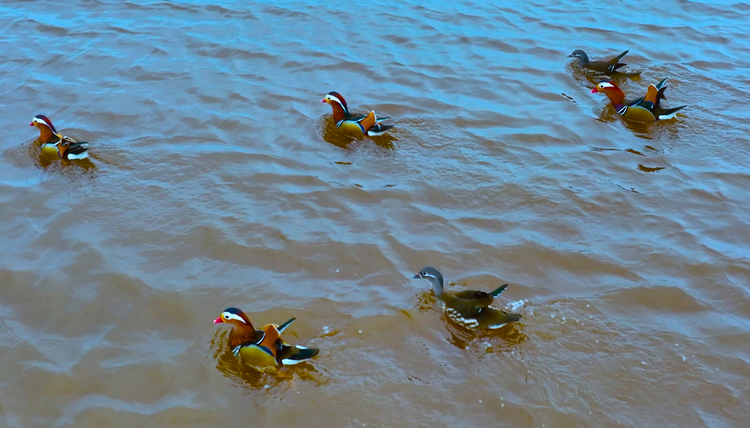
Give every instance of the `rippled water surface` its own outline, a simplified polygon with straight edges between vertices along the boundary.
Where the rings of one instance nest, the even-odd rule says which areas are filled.
[[[700,1],[396,2],[97,1],[0,1],[0,102],[3,106],[0,181],[0,425],[7,427],[619,427],[742,427],[750,417],[750,214],[749,4]],[[289,341],[322,348],[316,359],[274,375],[258,375],[237,366],[225,344],[227,331],[210,322],[227,306],[243,308],[258,325],[298,318],[287,333]],[[648,84],[670,76],[667,106],[689,105],[676,119],[649,125],[623,123],[602,95],[588,93],[598,79],[575,67],[566,56],[578,47],[597,59],[631,49],[625,61],[642,76],[618,80],[627,94],[641,95]],[[511,282],[499,304],[523,301],[523,321],[491,335],[475,336],[445,322],[426,283],[410,276],[428,263],[439,268],[454,287],[488,289]],[[338,135],[322,97],[332,89],[342,93],[354,111],[375,110],[399,119],[389,137],[351,141]],[[64,134],[91,142],[91,164],[40,161],[31,143],[38,133],[27,125],[35,114],[46,114]]]

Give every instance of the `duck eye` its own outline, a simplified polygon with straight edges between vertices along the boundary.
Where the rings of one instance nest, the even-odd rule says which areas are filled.
[[[420,275],[425,275],[426,276],[427,275],[426,271],[424,271],[420,273],[422,274]]]

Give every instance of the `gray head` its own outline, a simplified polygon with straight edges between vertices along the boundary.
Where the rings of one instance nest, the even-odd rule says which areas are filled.
[[[589,59],[587,55],[584,51],[579,49],[580,50],[576,50],[567,57],[575,58],[577,59],[580,65],[585,65],[589,63]]]
[[[413,275],[413,278],[425,279],[429,281],[436,296],[440,298],[442,296],[443,288],[443,277],[439,271],[433,267],[428,266],[421,269],[419,273]]]

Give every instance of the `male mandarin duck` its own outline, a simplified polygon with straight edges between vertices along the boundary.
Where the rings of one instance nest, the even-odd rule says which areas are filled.
[[[518,314],[509,313],[497,308],[491,307],[494,298],[500,295],[509,286],[506,284],[489,293],[483,291],[469,290],[453,292],[444,290],[442,274],[432,267],[424,267],[419,273],[415,274],[413,278],[425,279],[429,281],[436,296],[440,300],[445,313],[451,320],[465,327],[473,330],[484,329],[498,329],[509,323],[520,320],[522,316]]]
[[[319,353],[319,349],[290,345],[280,338],[281,333],[296,319],[292,318],[281,325],[271,324],[263,326],[261,330],[256,330],[245,313],[237,308],[226,308],[219,317],[213,323],[225,323],[231,326],[229,338],[229,343],[234,355],[243,362],[261,370],[282,365],[293,365],[313,357]]]
[[[395,125],[387,125],[382,122],[391,119],[388,117],[378,118],[373,110],[368,115],[354,114],[350,114],[348,108],[346,101],[343,96],[336,92],[329,92],[321,102],[331,105],[333,112],[333,119],[338,129],[343,133],[351,137],[360,138],[364,136],[378,136],[383,134]]]
[[[619,55],[607,61],[602,60],[598,61],[590,61],[588,56],[584,51],[579,49],[567,56],[567,57],[576,58],[580,66],[584,68],[608,75],[616,72],[620,68],[628,64],[618,62],[630,51],[628,49]],[[641,73],[631,73],[629,74],[636,75]]]
[[[661,99],[666,99],[665,94],[667,77],[656,85],[650,84],[648,88],[645,96],[634,100],[626,100],[624,92],[613,82],[609,81],[601,81],[595,88],[591,90],[591,93],[604,93],[608,97],[615,109],[622,117],[633,120],[647,122],[653,122],[659,120],[664,120],[673,118],[677,112],[686,107],[686,105],[668,109],[661,107],[660,103]]]
[[[37,141],[41,144],[41,149],[43,153],[57,154],[60,158],[68,160],[83,159],[88,158],[88,143],[84,142],[79,142],[71,138],[58,133],[55,128],[50,119],[43,115],[36,115],[32,120],[29,126],[34,126],[40,130],[40,136]]]

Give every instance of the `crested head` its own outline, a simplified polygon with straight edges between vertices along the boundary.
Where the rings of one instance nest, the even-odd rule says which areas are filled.
[[[342,107],[344,111],[348,114],[349,113],[348,108],[346,101],[343,96],[342,96],[337,92],[333,91],[328,93],[324,98],[323,101],[329,104],[336,103]]]
[[[589,59],[587,55],[583,50],[578,49],[574,51],[567,57],[577,58],[576,59],[578,60],[579,64],[584,65],[589,63]]]
[[[417,274],[413,275],[413,278],[425,279],[429,281],[436,296],[441,297],[443,289],[444,280],[442,274],[438,270],[433,267],[428,266],[421,269]]]
[[[599,82],[595,88],[591,90],[591,93],[604,93],[608,98],[614,107],[618,110],[623,106],[625,98],[624,92],[613,82],[608,80],[604,80]]]
[[[246,314],[242,311],[236,308],[231,307],[226,309],[221,313],[220,317],[215,320],[214,319],[214,323],[225,323],[230,324],[233,326],[254,328]]]
[[[50,129],[53,133],[57,133],[57,132],[55,128],[50,119],[43,115],[36,115],[32,120],[32,121],[29,126],[45,126]]]

